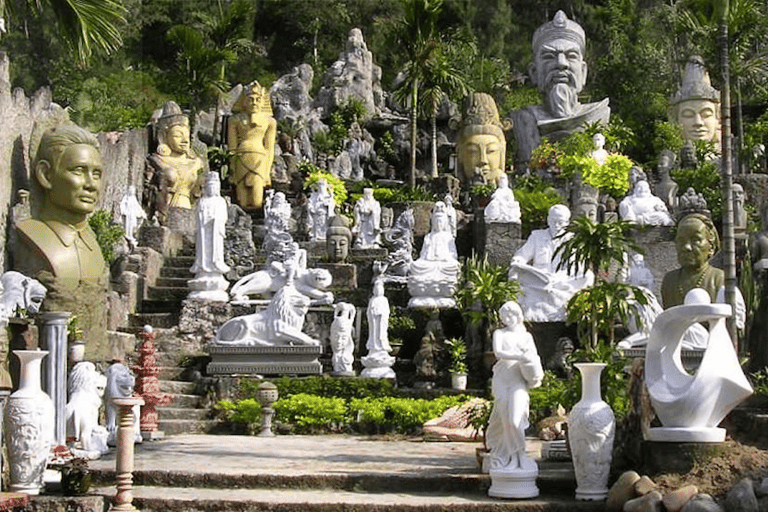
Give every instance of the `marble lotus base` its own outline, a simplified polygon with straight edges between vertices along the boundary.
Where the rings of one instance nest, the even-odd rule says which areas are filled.
[[[322,352],[322,346],[268,346],[264,347],[242,346],[230,346],[208,345],[208,352],[212,358],[207,367],[207,373],[212,375],[235,374],[253,374],[276,375],[288,374],[301,375],[322,375],[322,366],[318,359]]]
[[[491,469],[489,473],[491,480],[491,485],[488,492],[489,496],[499,498],[510,498],[514,499],[533,498],[539,496],[539,490],[536,484],[536,480],[538,475],[538,468],[533,469]]]

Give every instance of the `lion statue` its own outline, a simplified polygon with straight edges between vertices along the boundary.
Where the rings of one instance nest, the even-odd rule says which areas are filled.
[[[132,396],[135,383],[135,379],[128,368],[123,363],[115,363],[107,368],[105,375],[107,380],[105,396],[105,406],[107,429],[109,434],[108,443],[111,447],[116,445],[116,432],[118,424],[118,407],[113,403],[113,399],[118,398],[126,398]],[[141,443],[142,439],[140,427],[140,406],[137,405],[133,407],[135,433],[134,438],[134,443]]]
[[[4,324],[8,319],[16,314],[17,310],[22,309],[33,314],[38,312],[47,293],[47,289],[38,281],[25,275],[15,271],[9,271],[4,273],[0,277],[0,324]]]
[[[73,452],[83,451],[83,453],[76,453],[76,455],[92,459],[97,458],[108,451],[107,441],[108,437],[107,429],[99,424],[99,413],[106,384],[106,377],[96,371],[94,364],[90,362],[79,362],[74,366],[69,375],[68,389],[70,398],[65,410],[67,437],[74,439]]]
[[[297,290],[293,283],[293,279],[289,279],[287,283],[274,295],[266,309],[254,314],[237,317],[229,320],[223,324],[216,334],[213,344],[246,346],[320,345],[319,341],[314,339],[302,332],[303,325],[310,301],[308,297]]]

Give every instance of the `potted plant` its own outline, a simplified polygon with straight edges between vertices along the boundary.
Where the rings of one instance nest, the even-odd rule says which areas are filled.
[[[467,385],[467,366],[466,362],[467,350],[464,340],[459,338],[452,338],[445,341],[449,351],[451,362],[449,369],[451,376],[452,388],[456,390],[465,390]]]
[[[71,315],[67,321],[68,360],[73,365],[83,360],[85,347],[85,342],[83,339],[83,332],[79,324],[79,319],[77,315]]]
[[[92,476],[88,466],[88,460],[76,457],[66,461],[60,468],[61,474],[61,486],[63,494],[67,496],[78,496],[85,495],[90,488],[92,481]]]

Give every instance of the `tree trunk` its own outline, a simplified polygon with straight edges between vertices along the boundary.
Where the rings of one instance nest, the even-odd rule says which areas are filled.
[[[438,178],[437,157],[437,140],[436,117],[436,113],[433,108],[433,114],[431,117],[431,127],[432,131],[431,136],[431,164],[432,170],[431,174],[432,178]]]
[[[409,182],[411,189],[415,188],[416,180],[416,156],[417,146],[416,148],[417,140],[417,111],[418,89],[418,84],[415,80],[412,88],[411,99],[411,160]]]

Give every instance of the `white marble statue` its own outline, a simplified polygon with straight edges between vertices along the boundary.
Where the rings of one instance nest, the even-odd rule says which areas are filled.
[[[119,205],[119,209],[122,221],[122,226],[124,230],[124,235],[132,250],[137,246],[137,241],[135,237],[135,232],[141,226],[141,222],[148,217],[147,216],[136,196],[136,189],[134,185],[130,185],[128,188]]]
[[[354,348],[355,344],[352,336],[356,311],[354,305],[344,302],[339,302],[334,307],[334,317],[331,326],[330,344],[333,352],[332,361],[333,371],[333,375],[352,376],[356,375],[353,369],[354,357]]]
[[[522,309],[515,301],[508,301],[500,308],[499,313],[504,327],[493,332],[493,348],[497,361],[493,367],[492,390],[494,403],[486,435],[486,443],[490,451],[490,474],[492,485],[488,494],[499,497],[533,497],[539,494],[535,484],[538,471],[537,463],[526,454],[526,440],[525,431],[528,426],[529,406],[528,388],[540,386],[543,376],[543,370],[533,338],[524,326]]]
[[[565,305],[577,291],[592,284],[594,277],[589,270],[583,274],[570,274],[564,269],[558,270],[561,258],[555,253],[560,244],[569,238],[568,234],[563,234],[570,221],[570,210],[562,204],[551,206],[548,215],[548,229],[533,230],[525,243],[514,255],[510,263],[509,278],[518,280],[523,293],[519,300],[526,321],[539,322],[563,321],[565,317]]]
[[[455,239],[457,235],[457,214],[456,210],[453,205],[453,198],[451,194],[447,193],[443,200],[445,204],[445,210],[448,217],[450,228],[454,238]]]
[[[105,375],[107,380],[104,398],[105,406],[105,410],[106,426],[108,434],[108,446],[116,446],[116,437],[119,413],[119,408],[113,403],[113,399],[118,398],[127,398],[133,395],[135,383],[135,378],[131,373],[127,366],[121,363],[114,363],[105,370]],[[141,443],[143,439],[141,434],[140,425],[140,405],[133,406],[134,426],[134,443]]]
[[[99,424],[99,410],[101,406],[106,386],[106,377],[95,370],[95,364],[88,362],[79,362],[71,369],[68,380],[69,398],[65,409],[67,437],[74,439],[73,451],[74,455],[92,459],[96,459],[108,451],[108,434],[107,429]]]
[[[706,290],[695,288],[686,294],[684,304],[667,309],[658,316],[652,330],[646,351],[645,364],[645,379],[653,407],[663,426],[649,429],[648,440],[672,442],[722,442],[725,438],[725,429],[717,427],[727,414],[742,401],[752,394],[753,390],[742,370],[724,321],[733,314],[731,305],[711,303],[710,295]],[[693,376],[684,369],[680,357],[682,337],[689,327],[699,322],[708,322],[708,343],[700,364]]]
[[[398,217],[393,228],[384,233],[384,240],[388,249],[388,254],[385,262],[377,262],[383,273],[383,279],[387,282],[398,282],[403,283],[407,282],[407,277],[410,267],[413,262],[413,227],[415,222],[412,209],[408,208],[402,213]]]
[[[628,283],[632,285],[645,288],[649,290],[653,290],[655,281],[652,271],[645,264],[644,256],[639,253],[633,253],[629,259]]]
[[[733,227],[735,232],[742,234],[746,232],[747,226],[747,213],[744,206],[746,197],[742,184],[737,183],[732,184],[733,206]]]
[[[513,192],[508,183],[508,178],[506,174],[502,174],[498,181],[497,188],[492,195],[491,200],[484,210],[484,219],[486,223],[514,223],[519,224],[521,220],[520,204],[515,200]]]
[[[407,282],[410,295],[409,307],[420,308],[448,308],[456,306],[453,296],[458,280],[460,268],[457,251],[454,238],[450,230],[449,220],[443,202],[437,201],[433,208],[431,218],[431,230],[425,237],[419,259],[411,264]]]
[[[329,219],[335,215],[335,204],[332,190],[325,179],[320,178],[315,184],[313,191],[307,204],[308,212],[307,219],[309,236],[311,240],[325,240],[327,225]]]
[[[390,311],[389,301],[384,294],[384,282],[378,278],[373,284],[373,295],[369,301],[367,309],[368,335],[366,346],[368,354],[360,359],[364,368],[361,373],[361,377],[380,378],[395,378],[395,372],[391,369],[396,359],[389,354],[392,350],[388,338],[388,327]]]
[[[21,273],[16,271],[7,271],[0,276],[0,328],[3,328],[7,323],[8,319],[16,315],[17,310],[23,310],[30,314],[34,314],[38,312],[47,293],[47,290],[40,282]]]
[[[228,217],[228,206],[226,201],[220,194],[220,182],[218,173],[210,172],[206,181],[204,195],[196,206],[197,225],[195,251],[196,255],[194,265],[189,269],[196,277],[188,282],[190,290],[189,298],[212,301],[227,301],[229,297],[226,291],[229,286],[228,281],[222,276],[231,269],[225,262],[224,255],[224,241],[226,237],[226,224]]]
[[[605,136],[600,133],[596,133],[593,137],[595,148],[591,153],[591,157],[595,159],[599,166],[603,166],[607,160],[609,153],[604,149],[605,141]]]
[[[281,346],[304,345],[320,345],[320,341],[312,338],[302,332],[306,314],[310,303],[310,298],[298,290],[294,284],[296,273],[293,261],[289,260],[286,263],[286,282],[271,299],[266,309],[253,314],[233,318],[224,323],[217,332],[213,341],[213,345],[238,346]]]
[[[622,219],[634,222],[639,225],[662,226],[669,226],[674,225],[674,221],[669,213],[663,200],[653,195],[652,194],[648,182],[644,180],[638,180],[635,185],[632,194],[623,198],[619,205],[619,213]]]
[[[354,211],[355,221],[352,232],[355,237],[355,241],[354,246],[361,249],[376,248],[380,247],[381,219],[381,208],[380,203],[373,197],[373,188],[364,188],[362,197],[355,202]]]

